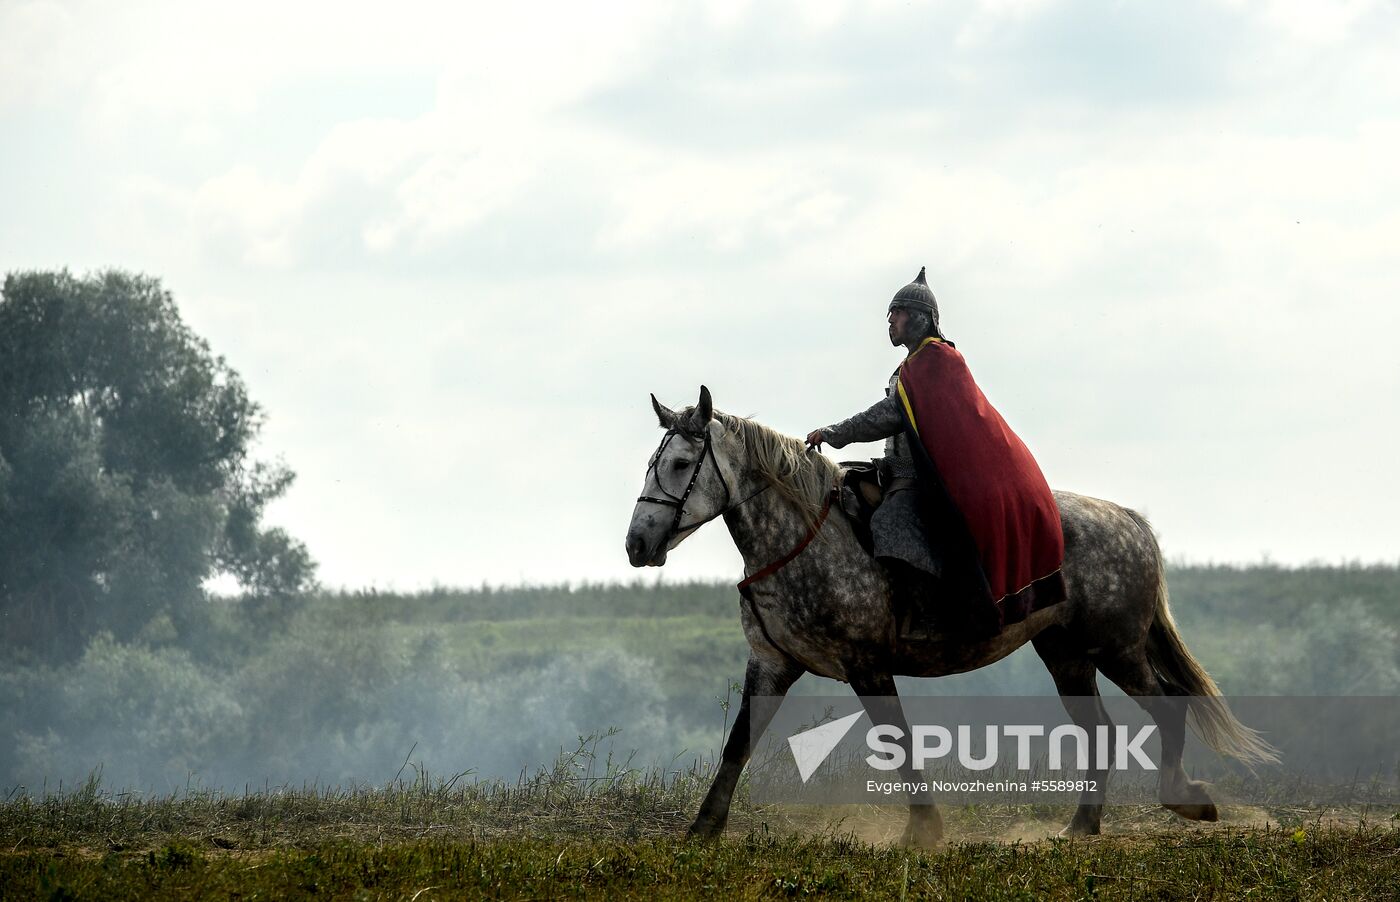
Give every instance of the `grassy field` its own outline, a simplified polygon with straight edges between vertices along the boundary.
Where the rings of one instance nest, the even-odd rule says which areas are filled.
[[[1105,836],[1083,841],[1055,838],[1071,811],[1057,806],[985,806],[945,810],[948,844],[930,852],[896,848],[905,815],[898,807],[778,808],[737,801],[726,837],[708,845],[683,840],[711,774],[692,756],[719,745],[728,716],[717,701],[742,671],[745,651],[732,584],[334,594],[304,600],[272,618],[230,602],[199,621],[125,640],[99,637],[77,661],[61,664],[11,662],[0,670],[0,773],[13,774],[0,784],[0,899],[330,898],[427,900],[453,898],[988,898],[993,899],[1400,898],[1400,819],[1391,811],[1224,807],[1220,824],[1190,825],[1155,807],[1116,806],[1104,815]],[[1174,568],[1173,604],[1191,647],[1230,691],[1399,694],[1400,567],[1361,568]],[[515,782],[472,782],[550,759],[575,733],[621,726],[617,750],[654,734],[667,750],[688,749],[670,770],[616,769],[596,741]],[[957,682],[925,681],[930,689],[956,685],[969,694],[1048,690],[1043,665],[1024,654]],[[144,793],[110,792],[97,783],[59,795],[44,790],[101,766],[113,786],[144,787]],[[314,774],[343,788],[275,787],[280,775]],[[404,754],[435,769],[480,768],[462,777],[433,778]],[[234,792],[249,775],[268,775],[274,786]],[[493,770],[483,756],[514,741]]]
[[[624,898],[891,898],[1079,899],[1276,898],[1393,899],[1400,884],[1400,829],[1388,814],[1227,809],[1220,824],[1190,826],[1157,809],[1120,807],[1109,810],[1102,838],[1067,840],[1053,837],[1069,809],[1028,806],[946,810],[950,843],[934,851],[911,851],[890,844],[905,816],[898,808],[783,809],[737,804],[727,837],[712,843],[688,843],[682,834],[709,776],[706,770],[579,776],[579,757],[564,756],[553,769],[513,784],[467,785],[417,776],[384,789],[284,790],[228,795],[201,793],[154,799],[104,795],[94,783],[76,793],[39,799],[19,795],[0,804],[0,895],[7,899],[269,899]]]

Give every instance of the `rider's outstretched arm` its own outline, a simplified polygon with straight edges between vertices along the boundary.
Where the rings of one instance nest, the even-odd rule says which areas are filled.
[[[852,442],[863,442],[881,440],[897,434],[902,430],[903,425],[897,398],[891,395],[874,404],[868,409],[838,423],[824,427],[819,430],[824,441],[839,449]]]

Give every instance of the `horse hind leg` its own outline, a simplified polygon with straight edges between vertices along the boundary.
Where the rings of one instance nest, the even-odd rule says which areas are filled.
[[[1144,649],[1138,649],[1135,654],[1124,654],[1098,662],[1101,671],[1144,709],[1155,721],[1161,733],[1161,768],[1159,778],[1159,798],[1163,806],[1188,820],[1213,822],[1218,819],[1218,809],[1208,793],[1206,783],[1189,779],[1182,764],[1189,699],[1182,695],[1168,693],[1148,662]]]
[[[894,726],[900,731],[898,743],[904,754],[903,763],[899,770],[901,780],[918,788],[923,781],[913,765],[912,734],[901,707],[894,678],[891,673],[871,672],[852,676],[851,685],[861,700],[873,724]],[[936,847],[943,837],[943,824],[941,815],[927,791],[917,788],[910,795],[909,817],[900,845],[929,849]]]
[[[1087,788],[1081,793],[1078,806],[1072,820],[1061,832],[1061,836],[1096,835],[1101,832],[1101,821],[1109,769],[1098,767],[1099,757],[1098,742],[1100,726],[1111,726],[1111,721],[1099,695],[1094,664],[1069,636],[1064,627],[1053,627],[1036,636],[1032,644],[1052,676],[1063,705],[1075,724],[1085,731],[1089,739],[1088,753],[1091,767],[1085,774],[1085,779],[1092,788]]]

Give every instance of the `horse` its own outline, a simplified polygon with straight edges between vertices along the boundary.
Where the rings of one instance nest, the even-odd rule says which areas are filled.
[[[1063,571],[1068,597],[980,641],[936,634],[910,642],[898,638],[888,575],[864,548],[845,515],[827,516],[841,467],[801,442],[754,421],[714,410],[709,390],[701,385],[698,404],[675,412],[650,397],[664,437],[651,459],[627,532],[626,549],[632,567],[662,566],[668,553],[707,522],[722,518],[741,554],[751,587],[740,606],[742,627],[749,646],[741,704],[714,778],[688,833],[699,839],[722,834],[741,772],[776,706],[750,704],[755,696],[782,696],[806,672],[849,683],[875,723],[894,724],[906,738],[902,780],[918,785],[907,747],[910,735],[898,698],[894,676],[935,677],[992,665],[1029,641],[1046,665],[1069,716],[1092,737],[1110,721],[1097,689],[1100,672],[1139,704],[1156,721],[1161,737],[1159,797],[1164,807],[1191,821],[1215,821],[1219,813],[1203,782],[1190,780],[1181,764],[1187,724],[1211,749],[1250,764],[1277,761],[1274,748],[1234,717],[1212,678],[1188,650],[1173,621],[1168,602],[1164,560],[1151,527],[1140,514],[1111,502],[1056,490],[1065,542]],[[1098,765],[1085,773],[1087,788],[1062,836],[1100,833],[1107,771]],[[943,839],[943,818],[925,794],[912,793],[902,844],[931,848]]]

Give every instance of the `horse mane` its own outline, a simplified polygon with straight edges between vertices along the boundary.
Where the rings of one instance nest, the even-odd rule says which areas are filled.
[[[840,468],[822,454],[808,452],[803,440],[784,435],[756,421],[716,411],[715,416],[729,432],[740,438],[750,461],[769,484],[784,498],[797,507],[808,526],[814,528],[820,515],[826,496],[833,486]]]

